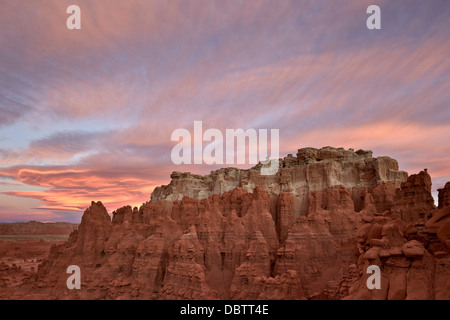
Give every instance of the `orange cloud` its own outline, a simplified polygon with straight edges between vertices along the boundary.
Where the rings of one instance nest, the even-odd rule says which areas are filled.
[[[39,200],[40,204],[34,209],[53,211],[67,211],[82,212],[89,204],[93,200],[100,200],[109,208],[113,210],[126,205],[138,205],[149,200],[151,191],[158,185],[151,184],[148,180],[142,179],[118,180],[96,177],[84,179],[72,179],[73,172],[67,171],[68,177],[62,180],[56,180],[50,179],[46,181],[49,173],[33,171],[36,176],[41,175],[35,180],[40,180],[42,185],[48,186],[48,188],[42,191],[6,191],[1,194],[23,198],[30,198]],[[58,172],[60,177],[64,176],[64,172]],[[17,179],[24,181],[20,177]]]
[[[3,197],[35,200],[29,211],[32,216],[73,212],[87,206],[91,200],[101,200],[113,209],[125,204],[147,201],[154,186],[168,182],[171,170],[206,173],[217,167],[197,166],[174,166],[170,161],[171,132],[178,128],[192,129],[193,120],[202,120],[205,128],[255,128],[280,129],[280,156],[307,145],[318,147],[326,145],[372,149],[379,155],[388,155],[399,160],[402,169],[412,172],[428,167],[433,177],[450,178],[448,164],[449,102],[450,43],[448,39],[448,8],[439,8],[432,2],[415,1],[406,11],[401,4],[383,0],[383,29],[378,33],[368,33],[365,27],[365,9],[371,1],[349,1],[345,3],[301,1],[183,1],[107,1],[76,0],[82,11],[82,32],[70,32],[65,27],[67,6],[74,3],[68,0],[17,1],[3,0],[0,15],[0,45],[2,49],[0,87],[0,175],[43,190],[25,191],[10,185]],[[13,206],[10,201],[1,209],[4,215]],[[18,124],[16,128],[8,130],[10,123]]]

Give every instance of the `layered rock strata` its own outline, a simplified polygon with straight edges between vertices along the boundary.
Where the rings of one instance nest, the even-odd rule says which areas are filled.
[[[280,169],[275,176],[261,176],[257,167],[248,170],[222,169],[204,177],[183,173],[173,173],[171,184],[154,189],[152,200],[138,208],[124,207],[113,212],[111,219],[101,202],[93,202],[86,211],[78,230],[73,232],[66,243],[52,247],[49,258],[41,265],[32,283],[33,294],[42,298],[71,299],[369,299],[450,299],[448,263],[449,241],[449,214],[445,196],[441,197],[443,208],[438,210],[429,200],[431,181],[426,171],[410,176],[399,170],[397,162],[389,157],[373,158],[370,151],[356,151],[326,147],[321,149],[300,149],[296,157],[289,156],[280,161]],[[367,265],[379,265],[382,272],[382,290],[368,290],[365,284]],[[66,286],[66,268],[70,265],[79,265],[82,273],[82,290],[68,290]],[[447,187],[440,194],[447,194]]]

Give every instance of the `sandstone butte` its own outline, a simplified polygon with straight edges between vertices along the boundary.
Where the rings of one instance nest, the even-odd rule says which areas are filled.
[[[289,155],[280,161],[280,170],[274,176],[260,176],[260,165],[248,170],[229,168],[217,170],[206,176],[174,172],[168,185],[155,188],[150,200],[139,208],[123,207],[113,212],[111,217],[101,202],[95,202],[85,211],[78,229],[72,232],[67,242],[52,246],[48,258],[41,263],[36,273],[28,275],[21,284],[9,292],[7,298],[44,299],[393,299],[450,299],[450,182],[439,190],[439,207],[435,206],[431,192],[431,178],[426,170],[411,175],[399,170],[397,161],[388,157],[373,157],[370,151],[326,147],[321,149],[307,148],[298,150],[296,157]],[[81,290],[69,290],[66,286],[68,265],[78,265],[81,269]],[[366,285],[368,265],[378,265],[381,270],[381,289],[369,290]]]

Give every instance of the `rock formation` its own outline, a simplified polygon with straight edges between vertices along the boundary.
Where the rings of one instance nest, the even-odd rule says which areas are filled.
[[[233,168],[227,168],[214,171],[209,175],[203,176],[186,173],[174,172],[171,176],[172,181],[168,185],[155,188],[151,196],[151,201],[166,200],[170,201],[181,200],[185,195],[195,199],[207,198],[214,194],[221,195],[240,186],[248,192],[252,192],[255,186],[259,186],[267,192],[272,197],[276,197],[283,192],[291,193],[294,197],[294,217],[309,214],[309,204],[308,199],[310,192],[320,191],[330,187],[344,185],[349,192],[354,203],[355,211],[359,212],[363,205],[363,195],[381,184],[386,183],[394,189],[399,187],[407,178],[407,173],[399,170],[397,161],[388,157],[372,158],[372,152],[359,150],[354,153],[353,149],[345,150],[341,148],[324,147],[320,149],[304,148],[299,150],[296,157],[289,155],[279,161],[279,172],[273,176],[263,176],[259,174],[260,164],[251,169],[245,170]],[[390,188],[379,188],[377,197],[387,196],[383,191]]]
[[[426,169],[418,174],[414,174],[408,177],[407,181],[401,184],[401,189],[396,190],[395,199],[395,203],[391,211],[393,213],[398,213],[406,223],[414,222],[420,219],[424,222],[426,220],[431,217],[431,214],[435,208],[433,197],[431,195],[431,178]]]
[[[442,208],[450,206],[450,182],[447,182],[444,188],[440,189],[438,189],[438,209],[442,209]]]
[[[85,212],[78,230],[73,232],[66,243],[52,246],[49,257],[40,266],[34,278],[29,281],[34,297],[50,299],[382,299],[450,299],[449,275],[450,226],[450,208],[447,201],[448,187],[440,191],[441,202],[438,210],[431,201],[431,179],[426,171],[408,177],[406,172],[399,171],[397,161],[387,157],[373,158],[370,151],[355,151],[328,147],[320,149],[307,148],[298,150],[297,157],[290,155],[281,160],[278,174],[271,176],[260,176],[260,165],[248,170],[228,168],[215,171],[206,176],[175,172],[169,185],[155,188],[150,200],[139,208],[123,207],[113,212],[111,218],[101,202],[93,202]],[[66,267],[77,264],[81,269],[81,290],[69,290],[66,286]],[[379,265],[382,275],[381,290],[368,290],[366,284],[368,275],[365,271],[369,265]]]
[[[436,210],[435,206],[430,202],[431,194],[431,180],[426,170],[416,175],[411,175],[405,183],[397,190],[394,204],[391,210],[363,218],[366,223],[359,228],[356,235],[356,239],[360,255],[356,266],[352,266],[354,275],[342,280],[340,291],[346,299],[387,299],[391,300],[442,299],[450,299],[450,258],[448,254],[450,250],[450,207],[442,204],[440,210]],[[365,284],[369,276],[366,272],[368,265],[380,266],[382,278],[381,290],[369,290]],[[351,286],[347,280],[352,277]]]

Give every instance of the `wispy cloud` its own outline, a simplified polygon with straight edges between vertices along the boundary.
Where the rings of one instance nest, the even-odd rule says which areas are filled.
[[[365,27],[366,9],[372,1],[244,1],[217,1],[213,0],[177,1],[75,1],[82,8],[82,31],[66,30],[66,9],[73,1],[46,0],[23,2],[3,0],[0,12],[0,141],[0,176],[35,189],[24,189],[19,186],[2,184],[3,207],[0,219],[32,217],[79,220],[79,212],[93,200],[102,200],[111,210],[126,204],[138,204],[149,199],[151,190],[157,185],[168,182],[171,171],[184,170],[207,174],[212,168],[207,166],[177,167],[170,162],[171,132],[179,127],[192,130],[193,120],[202,120],[205,128],[275,128],[280,129],[281,155],[294,152],[301,147],[330,145],[374,150],[376,155],[389,155],[399,160],[401,169],[413,173],[427,166],[436,181],[450,180],[448,136],[450,132],[449,84],[450,74],[450,42],[448,38],[450,7],[445,0],[397,2],[377,1],[382,8],[382,30],[371,32]]]

